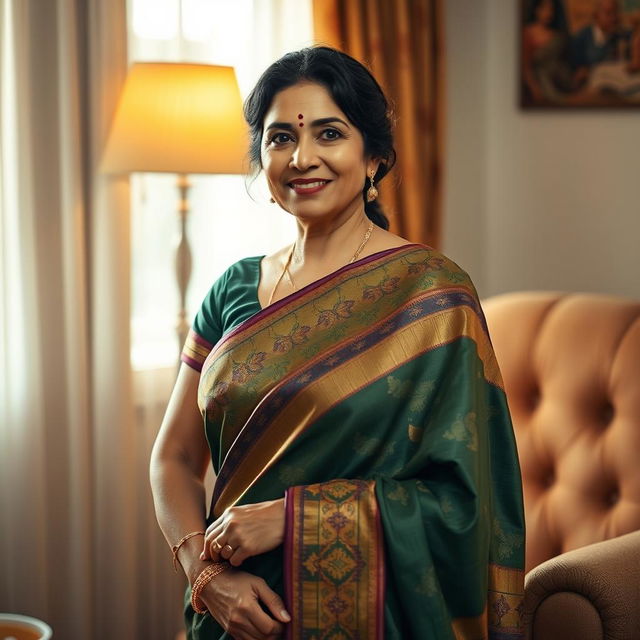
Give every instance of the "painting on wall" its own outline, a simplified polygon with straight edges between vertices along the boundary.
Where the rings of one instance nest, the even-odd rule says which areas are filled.
[[[640,0],[521,0],[520,28],[521,60],[520,71],[520,97],[522,108],[556,107],[640,107]]]

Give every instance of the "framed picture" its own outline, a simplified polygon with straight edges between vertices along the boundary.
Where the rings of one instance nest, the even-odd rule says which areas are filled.
[[[565,107],[640,107],[640,0],[521,0],[520,23],[520,100],[523,108]]]

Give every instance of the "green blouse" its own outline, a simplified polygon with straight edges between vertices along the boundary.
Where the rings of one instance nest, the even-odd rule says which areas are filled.
[[[201,337],[213,346],[227,333],[262,309],[258,297],[258,287],[260,279],[260,266],[263,256],[255,256],[242,259],[229,267],[215,282],[207,294],[193,322],[193,330]],[[190,361],[186,363],[200,371],[194,362]]]

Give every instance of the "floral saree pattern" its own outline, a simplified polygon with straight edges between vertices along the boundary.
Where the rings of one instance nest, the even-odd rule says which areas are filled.
[[[287,639],[425,638],[473,640],[508,640],[522,637],[524,526],[520,478],[516,449],[501,378],[475,291],[466,273],[442,255],[422,245],[408,245],[359,260],[251,316],[213,345],[193,331],[184,348],[183,361],[203,363],[198,398],[216,474],[210,518],[218,517],[228,506],[286,497],[286,534],[283,548],[246,561],[246,569],[259,575],[284,596],[292,616]],[[193,638],[227,638],[212,618],[187,612]]]

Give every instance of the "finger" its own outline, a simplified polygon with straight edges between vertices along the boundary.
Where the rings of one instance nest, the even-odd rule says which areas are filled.
[[[256,637],[263,640],[266,638],[275,638],[280,637],[284,630],[283,626],[279,621],[274,619],[266,613],[263,610],[256,601],[255,609],[252,609],[249,613],[247,624],[251,624],[255,631]]]
[[[272,634],[262,632],[254,623],[252,619],[251,612],[245,612],[242,619],[230,619],[228,631],[231,636],[236,640],[242,640],[246,638],[248,640],[264,640],[266,635],[268,636]],[[269,618],[258,606],[257,609],[273,623],[278,624],[277,622]]]
[[[210,542],[206,542],[204,546],[203,550],[200,555],[200,559],[202,560],[206,560],[213,559],[213,557],[215,553],[212,548],[212,544]]]
[[[245,551],[242,547],[234,548],[234,553],[229,557],[228,561],[232,566],[237,567],[241,565],[250,555],[250,554]]]
[[[220,551],[226,542],[224,541],[220,541],[219,536],[216,538],[211,537],[205,539],[205,542],[201,556],[201,560],[202,559],[212,558],[215,562],[219,560],[219,555]]]
[[[291,618],[280,596],[271,589],[264,580],[259,580],[254,583],[254,587],[259,598],[267,607],[274,617],[284,623],[290,622]]]
[[[205,535],[203,545],[203,551],[201,555],[201,559],[209,559],[211,556],[211,551],[212,543],[215,539],[219,537],[222,532],[222,525],[215,526],[211,524]]]
[[[222,523],[221,518],[218,518],[210,524],[207,528],[205,532],[205,537],[210,537],[212,532],[217,529],[222,527]]]
[[[219,553],[220,556],[226,560],[227,560],[232,556],[235,551],[235,549],[228,543],[224,545]]]

